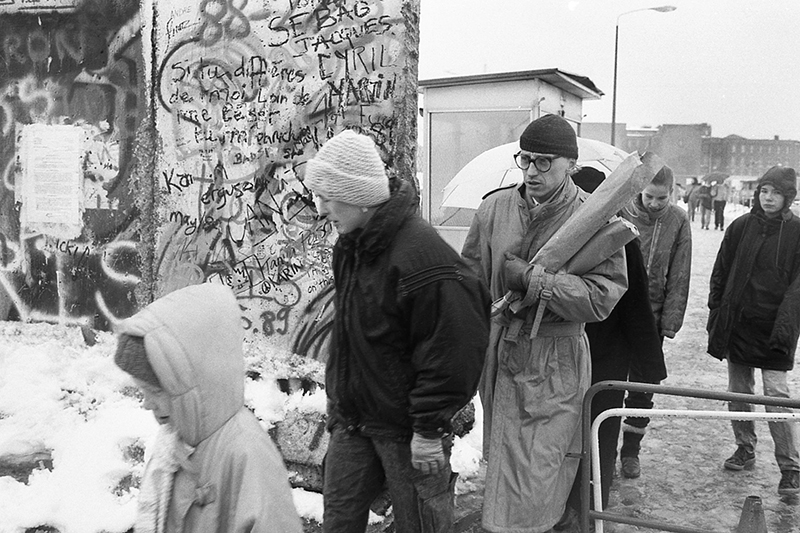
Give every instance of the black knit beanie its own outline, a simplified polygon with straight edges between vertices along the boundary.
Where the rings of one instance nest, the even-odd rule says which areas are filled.
[[[772,166],[758,181],[758,189],[767,184],[771,185],[781,193],[784,197],[793,199],[797,195],[796,182],[796,173],[793,168],[780,166]]]
[[[573,159],[578,159],[577,137],[574,130],[566,120],[556,115],[545,115],[535,120],[528,125],[520,137],[520,148],[529,152],[543,154],[550,154]]]
[[[118,367],[135,378],[157,387],[161,388],[160,382],[148,360],[145,349],[143,337],[134,336],[122,333],[118,338],[117,350],[115,354],[115,362]]]

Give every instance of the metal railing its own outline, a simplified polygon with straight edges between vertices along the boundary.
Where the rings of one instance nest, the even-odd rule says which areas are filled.
[[[767,420],[800,420],[800,413],[735,412],[731,411],[679,410],[617,408],[608,410],[599,414],[593,424],[591,416],[591,406],[594,396],[599,392],[611,390],[624,390],[666,395],[735,402],[791,408],[800,408],[800,400],[738,393],[722,392],[620,381],[604,381],[591,386],[583,399],[581,469],[581,530],[588,533],[591,519],[596,521],[596,533],[603,533],[603,521],[621,523],[663,531],[678,533],[720,533],[707,530],[672,524],[662,521],[642,519],[602,511],[601,477],[599,459],[598,433],[599,425],[606,419],[615,416],[641,416],[650,418],[673,417],[706,419]],[[595,484],[594,499],[595,509],[591,509],[590,502],[592,495],[592,480]],[[587,453],[591,449],[591,470],[587,459]]]

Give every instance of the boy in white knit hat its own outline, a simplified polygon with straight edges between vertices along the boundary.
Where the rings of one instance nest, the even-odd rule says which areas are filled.
[[[451,531],[453,516],[453,493],[455,477],[449,466],[451,419],[474,396],[479,380],[488,339],[490,301],[487,289],[428,223],[419,218],[416,193],[408,181],[388,178],[373,140],[348,129],[330,139],[307,165],[305,183],[314,193],[319,216],[327,218],[340,232],[333,252],[336,316],[326,374],[326,390],[329,400],[328,425],[331,435],[325,463],[323,532],[365,531],[370,504],[386,484],[391,495],[396,533]]]

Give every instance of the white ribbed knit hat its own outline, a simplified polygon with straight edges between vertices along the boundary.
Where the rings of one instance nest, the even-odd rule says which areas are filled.
[[[384,166],[373,140],[369,137],[350,130],[344,130],[327,141],[312,160],[307,161],[304,182],[312,191],[330,200],[336,200],[356,206],[374,206],[386,201],[390,198],[389,182]]]

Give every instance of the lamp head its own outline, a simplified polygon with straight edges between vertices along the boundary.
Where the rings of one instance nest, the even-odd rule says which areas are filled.
[[[650,8],[652,10],[660,12],[670,12],[676,10],[677,8],[676,6],[667,5],[663,6],[662,6]]]

